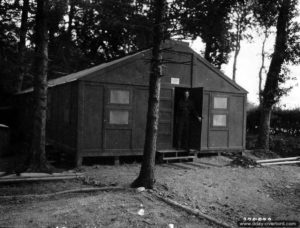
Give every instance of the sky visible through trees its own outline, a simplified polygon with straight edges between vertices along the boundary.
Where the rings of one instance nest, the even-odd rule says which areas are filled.
[[[250,42],[244,39],[241,44],[241,49],[237,65],[237,75],[236,79],[237,83],[243,87],[249,92],[248,97],[248,101],[252,103],[258,104],[258,75],[261,62],[260,54],[261,48],[263,41],[263,36],[258,34],[258,33],[254,31],[252,32],[254,39]],[[300,108],[300,104],[299,100],[300,94],[300,66],[294,65],[295,66],[290,65],[289,68],[291,77],[295,77],[295,80],[290,80],[286,82],[286,86],[293,86],[292,90],[285,96],[282,97],[279,103],[279,105],[283,108],[291,109],[296,108]],[[221,69],[227,76],[231,78],[232,74],[233,56],[233,51],[230,56],[230,60],[227,64],[223,64]],[[198,52],[203,52],[205,47],[200,38],[197,38],[195,41],[191,42],[191,47]],[[275,35],[271,34],[267,41],[266,46],[266,50],[269,56],[273,52]],[[270,58],[266,58],[266,66],[268,67],[270,62]],[[296,20],[300,22],[300,16],[298,16]],[[300,11],[300,2],[297,7]]]

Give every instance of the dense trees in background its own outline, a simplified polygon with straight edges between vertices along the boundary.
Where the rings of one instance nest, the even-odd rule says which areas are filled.
[[[300,125],[300,109],[284,110],[279,107],[273,107],[270,123],[270,133],[269,146],[271,151],[283,157],[290,157],[299,156],[299,147]],[[247,133],[246,148],[251,150],[253,149],[257,149],[257,136],[259,132],[260,118],[261,111],[259,107],[255,107],[247,112]],[[257,153],[263,152],[259,150],[255,152]]]
[[[20,14],[21,8],[16,4],[10,3],[10,4],[5,1],[1,1],[0,8],[0,19],[1,17],[0,24],[0,73],[1,81],[0,85],[2,91],[12,91],[13,89],[14,78],[13,75],[18,75],[18,70],[16,66],[18,66],[17,62],[18,58],[18,49],[19,29],[17,25]]]
[[[24,0],[23,2],[21,18],[21,22],[19,35],[18,54],[18,59],[19,57],[18,63],[19,69],[18,74],[16,80],[16,87],[15,91],[19,91],[18,92],[22,89],[22,86],[24,75],[26,71],[25,64],[25,60],[26,40],[27,28],[28,18],[29,4],[29,0]]]
[[[90,1],[80,0],[71,0],[67,1],[57,0],[49,1],[49,18],[48,22],[49,40],[49,63],[48,72],[49,78],[54,78],[98,64],[150,46],[151,42],[151,27],[149,17],[149,6],[142,1],[126,0],[94,0]],[[37,3],[33,0],[16,1],[10,0],[0,1],[0,89],[1,93],[12,93],[22,88],[32,85],[33,81],[34,69],[32,60],[35,55],[35,48],[36,44],[34,36],[35,16],[37,12]]]
[[[273,135],[282,135],[286,137],[295,137],[299,138],[300,134],[300,109],[284,110],[278,107],[277,107],[273,109],[270,124],[270,134]],[[248,111],[247,116],[247,132],[251,135],[256,135],[259,133],[260,117],[260,111],[259,107],[254,107]]]

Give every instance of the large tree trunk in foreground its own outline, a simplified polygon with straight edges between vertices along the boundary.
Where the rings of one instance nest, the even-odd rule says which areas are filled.
[[[152,54],[149,93],[148,106],[147,119],[145,140],[143,157],[143,161],[141,167],[140,173],[137,179],[132,183],[131,187],[140,187],[142,186],[148,189],[152,189],[154,185],[155,181],[154,169],[155,165],[155,161],[156,147],[158,126],[159,114],[159,109],[160,89],[161,83],[159,65],[160,67],[160,46],[163,39],[163,31],[162,22],[164,14],[165,0],[155,0],[153,5],[154,9],[154,15],[155,19],[153,31],[153,43]]]
[[[271,112],[273,105],[277,102],[280,95],[279,90],[279,84],[281,67],[284,62],[286,55],[288,30],[289,16],[289,12],[291,0],[284,0],[281,5],[276,28],[277,28],[276,35],[275,46],[273,56],[270,65],[265,84],[264,90],[262,94],[261,117],[261,122],[259,135],[258,142],[258,146],[260,149],[269,150],[270,119]]]
[[[31,155],[29,167],[28,171],[49,171],[47,162],[46,157],[45,147],[46,139],[46,119],[47,97],[47,79],[48,57],[48,34],[47,21],[49,5],[48,4],[48,0],[37,0],[36,27],[36,46],[35,67],[36,71],[34,77],[34,106],[33,127],[32,138],[31,151]]]
[[[26,37],[27,29],[27,25],[29,6],[29,0],[24,0],[23,3],[22,13],[21,20],[20,35],[20,39],[18,47],[19,67],[19,71],[17,76],[16,91],[19,92],[22,88],[23,80],[25,72],[26,67],[24,62],[25,56]]]

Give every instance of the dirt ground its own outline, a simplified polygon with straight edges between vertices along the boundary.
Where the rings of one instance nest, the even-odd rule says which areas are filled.
[[[197,158],[194,162],[181,164],[164,164],[156,166],[156,175],[157,181],[155,191],[164,196],[191,207],[199,210],[203,213],[236,227],[236,222],[246,217],[263,217],[275,220],[299,220],[300,208],[300,167],[296,165],[245,168],[228,166],[231,159],[223,156]],[[86,227],[85,224],[90,227],[140,227],[166,227],[171,223],[178,225],[174,227],[214,227],[167,205],[155,199],[147,197],[143,194],[132,191],[126,192],[108,192],[92,194],[66,196],[53,199],[38,200],[34,199],[22,202],[10,201],[0,205],[0,226],[25,224],[25,227],[54,227],[61,224],[61,228],[67,221],[66,227]],[[64,182],[24,185],[0,186],[0,195],[27,193],[32,194],[32,191],[38,193],[82,187],[87,184],[101,186],[120,186],[127,187],[137,177],[141,164],[124,164],[119,166],[96,165],[92,166],[83,166],[80,170],[87,177],[82,181]],[[137,215],[138,206],[142,203],[145,207],[145,217]]]
[[[170,164],[158,165],[156,168],[157,186],[158,190],[167,196],[179,202],[185,203],[190,206],[221,221],[224,221],[236,227],[236,222],[246,217],[264,217],[276,220],[286,219],[293,220],[298,220],[300,212],[300,167],[291,165],[251,168],[247,169],[240,167],[232,167],[227,165],[231,160],[226,157],[221,156],[215,157],[201,158],[192,163],[178,164]],[[123,165],[119,167],[107,166],[84,167],[84,171],[90,176],[108,185],[114,184],[123,186],[127,186],[138,175],[139,169],[139,165]]]
[[[126,191],[124,192],[103,192],[95,194],[86,194],[78,196],[70,196],[62,198],[51,199],[39,201],[31,201],[15,204],[5,204],[0,207],[0,227],[47,227],[51,228],[74,227],[82,227],[86,228],[99,227],[110,227],[115,228],[122,227],[168,227],[168,224],[173,224],[177,227],[202,227],[207,228],[212,226],[205,221],[200,220],[181,211],[175,209],[162,202],[155,199],[146,193],[137,193],[133,191]],[[139,215],[138,211],[143,208],[144,210],[144,215]]]

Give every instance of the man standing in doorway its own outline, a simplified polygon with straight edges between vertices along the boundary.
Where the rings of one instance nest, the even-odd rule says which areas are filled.
[[[199,116],[195,108],[193,101],[189,98],[190,94],[188,90],[184,92],[184,97],[180,99],[177,105],[176,116],[176,129],[177,127],[176,133],[177,139],[177,143],[176,147],[179,149],[185,149],[189,150],[189,146],[190,126],[190,117],[192,116],[198,119],[199,123],[200,122],[202,121],[202,117]]]

